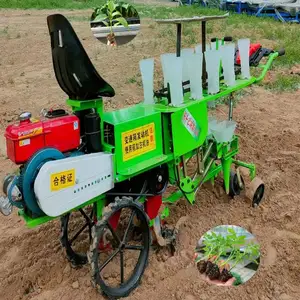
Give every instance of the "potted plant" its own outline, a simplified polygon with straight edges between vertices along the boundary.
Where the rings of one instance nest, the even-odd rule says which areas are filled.
[[[213,232],[204,234],[202,251],[204,252],[204,256],[201,260],[196,262],[198,270],[202,274],[206,274],[209,280],[218,280],[222,282],[226,282],[235,276],[234,286],[235,285],[242,283],[241,277],[239,275],[232,272],[235,266],[244,260],[258,264],[257,258],[259,257],[259,245],[252,241],[246,244],[246,236],[244,235],[238,236],[235,230],[231,228],[227,228],[228,232],[226,236]]]
[[[115,46],[118,44],[123,44],[128,42],[132,40],[136,35],[139,30],[140,26],[140,20],[137,12],[135,8],[131,5],[120,1],[116,2],[115,0],[109,0],[101,7],[95,8],[93,13],[91,17],[91,29],[95,37],[107,43],[107,45]]]

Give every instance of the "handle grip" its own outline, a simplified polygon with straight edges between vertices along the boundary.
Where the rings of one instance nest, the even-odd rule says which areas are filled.
[[[278,56],[282,56],[285,55],[285,49],[283,48],[277,51],[278,52]]]
[[[230,36],[225,36],[224,39],[225,42],[229,42],[233,41],[233,38]]]

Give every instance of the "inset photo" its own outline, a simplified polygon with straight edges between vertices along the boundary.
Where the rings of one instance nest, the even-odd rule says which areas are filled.
[[[95,38],[109,46],[118,46],[123,45],[133,40],[138,33],[140,28],[140,19],[139,15],[137,11],[133,5],[122,1],[113,0],[109,0],[104,4],[95,8],[90,20],[91,30]]]
[[[197,243],[195,253],[195,264],[200,273],[202,278],[210,283],[222,286],[238,286],[248,281],[256,272],[259,266],[260,260],[260,246],[254,236],[245,229],[241,227],[233,225],[220,225],[205,233]]]

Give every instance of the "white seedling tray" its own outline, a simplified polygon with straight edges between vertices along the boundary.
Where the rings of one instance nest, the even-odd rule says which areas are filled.
[[[113,31],[116,37],[123,36],[136,36],[139,31],[140,27],[140,24],[131,24],[127,27],[125,27],[121,25],[113,27]],[[95,27],[91,28],[93,35],[97,38],[102,38],[107,36],[110,32],[110,28],[109,27],[105,27],[97,26],[99,27]]]

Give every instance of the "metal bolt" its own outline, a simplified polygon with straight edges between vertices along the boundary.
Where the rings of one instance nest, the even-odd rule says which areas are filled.
[[[158,178],[158,182],[162,182],[163,178],[162,175],[159,175]]]

